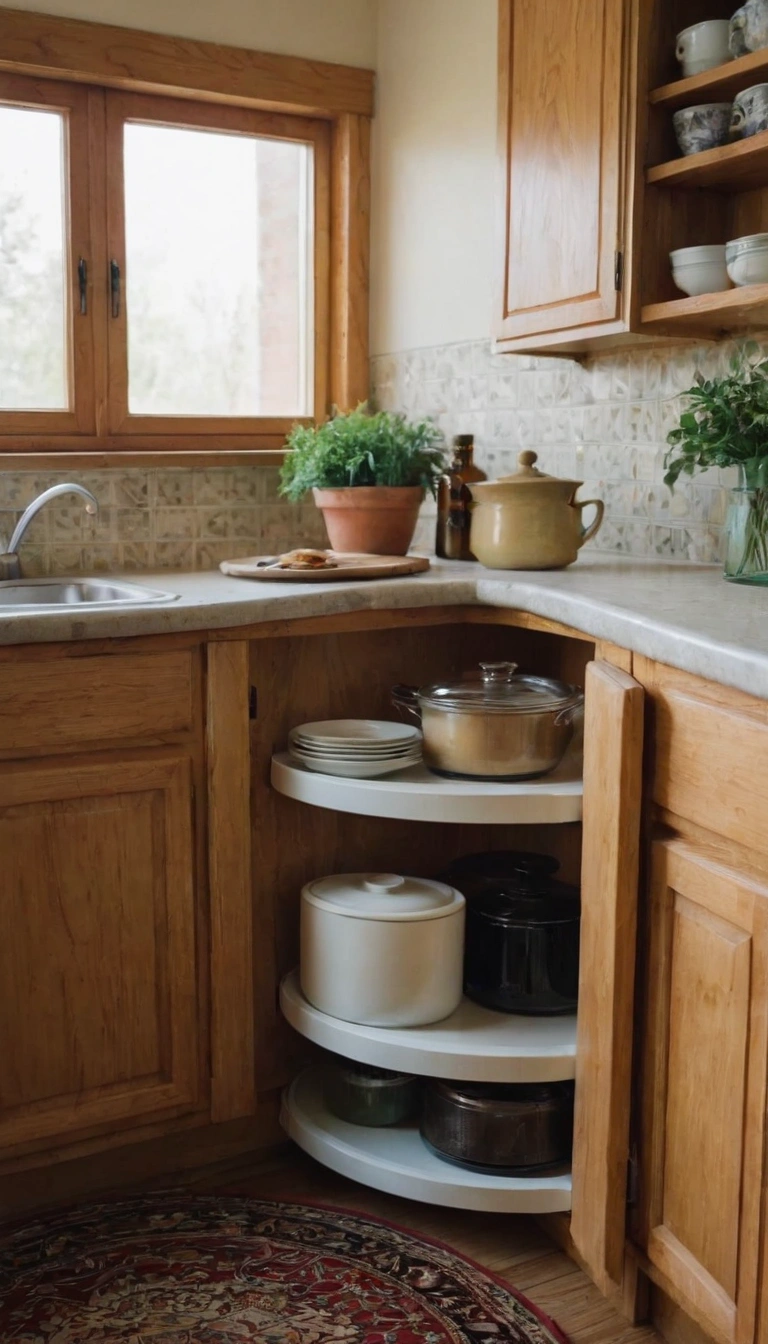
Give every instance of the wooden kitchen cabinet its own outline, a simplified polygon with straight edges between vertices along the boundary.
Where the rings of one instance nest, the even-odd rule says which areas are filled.
[[[646,879],[642,891],[638,1029],[635,1044],[637,1203],[630,1217],[630,1234],[650,1278],[712,1337],[724,1344],[749,1344],[758,1337],[761,1255],[765,1256],[766,1110],[768,1103],[768,840],[764,819],[768,782],[768,708],[764,702],[635,657],[635,672],[646,690],[648,711]]]
[[[734,0],[499,0],[499,87],[498,144],[499,183],[497,307],[493,333],[501,350],[578,354],[640,337],[707,338],[764,328],[768,311],[768,285],[754,285],[686,298],[671,278],[670,251],[689,246],[720,243],[765,230],[768,217],[768,132],[683,158],[675,139],[672,118],[676,109],[712,102],[731,101],[738,92],[768,77],[768,48],[683,80],[675,55],[676,33],[698,21],[731,17]]]
[[[660,1282],[715,1338],[739,1344],[754,1339],[758,1277],[758,1249],[765,1168],[766,1061],[768,1057],[768,883],[734,870],[700,844],[674,839],[653,842],[649,891],[652,919],[647,983],[646,1038],[642,1075],[644,1189],[639,1240]]]
[[[619,254],[623,245],[623,166],[625,150],[625,6],[622,0],[499,0],[499,154],[503,179],[500,260],[501,309],[495,335],[510,350],[538,348],[556,333],[617,329],[622,306]]]
[[[143,755],[106,753],[99,758],[48,758],[5,766],[0,772],[0,881],[5,935],[0,942],[0,1020],[4,1037],[0,1121],[0,1150],[5,1156],[33,1145],[71,1143],[108,1128],[125,1128],[193,1111],[201,1102],[201,1028],[195,941],[195,882],[192,831],[192,775],[190,759],[173,750]]]
[[[0,894],[5,930],[0,946],[0,1162],[4,1182],[98,1149],[177,1135],[194,1148],[193,1130],[220,1126],[247,1120],[252,1132],[235,1134],[240,1148],[274,1140],[274,1099],[261,1109],[255,1082],[250,908],[248,679],[244,644],[210,645],[172,639],[96,646],[48,646],[0,652]]]

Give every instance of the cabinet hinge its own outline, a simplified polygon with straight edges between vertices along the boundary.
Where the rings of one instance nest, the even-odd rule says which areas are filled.
[[[623,251],[618,250],[615,254],[615,290],[621,292],[623,287],[624,267],[624,256]]]
[[[639,1167],[637,1147],[634,1143],[630,1149],[627,1168],[627,1203],[628,1207],[633,1208],[637,1206],[639,1191]]]
[[[248,707],[249,719],[254,721],[257,717],[257,689],[254,685],[249,688]]]

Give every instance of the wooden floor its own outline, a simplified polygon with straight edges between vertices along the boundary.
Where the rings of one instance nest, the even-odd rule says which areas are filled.
[[[661,1344],[661,1339],[651,1327],[632,1327],[609,1305],[587,1277],[544,1235],[533,1219],[442,1209],[375,1192],[330,1172],[295,1149],[267,1165],[252,1167],[223,1166],[185,1174],[174,1183],[190,1189],[234,1192],[255,1197],[327,1203],[378,1216],[441,1241],[507,1279],[559,1324],[575,1344]]]

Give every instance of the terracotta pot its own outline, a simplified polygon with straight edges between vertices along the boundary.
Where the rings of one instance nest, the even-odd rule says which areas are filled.
[[[344,553],[364,553],[380,555],[405,555],[412,540],[424,492],[421,486],[394,487],[378,486],[362,486],[333,489],[313,489],[314,501],[323,514],[332,550]]]

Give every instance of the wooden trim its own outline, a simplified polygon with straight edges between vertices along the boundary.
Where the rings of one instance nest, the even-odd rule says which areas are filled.
[[[211,1117],[217,1123],[253,1113],[255,1106],[254,1018],[250,830],[250,743],[248,707],[249,649],[245,641],[211,644],[208,649],[207,702],[208,820],[211,941]]]
[[[92,171],[90,219],[93,322],[114,337],[103,280],[107,265],[105,172],[113,177],[116,167],[106,159],[105,103],[121,96],[103,90],[128,90],[135,106],[144,95],[164,95],[163,113],[187,124],[222,124],[259,116],[264,134],[311,140],[315,148],[314,381],[313,419],[323,419],[333,403],[347,408],[368,397],[368,268],[370,117],[373,110],[373,71],[254,52],[132,30],[0,8],[0,81],[6,69],[23,76],[57,75],[67,98],[88,98],[88,148]],[[80,455],[86,468],[93,464],[89,454],[102,454],[101,466],[126,465],[125,453],[159,454],[207,453],[210,463],[222,462],[221,451],[284,452],[286,436],[299,417],[223,419],[204,417],[129,416],[111,403],[108,424],[107,342],[92,339],[91,369],[78,386],[89,413],[87,419],[53,419],[48,412],[20,414],[0,437],[0,469],[13,469],[6,455],[49,454],[58,468],[57,454]],[[98,85],[80,95],[71,83]]]
[[[373,116],[373,70],[316,61],[108,25],[0,8],[0,68],[37,76],[52,77],[116,88],[125,88],[256,108],[334,119],[344,113]]]
[[[573,1208],[570,1235],[597,1285],[606,1293],[622,1282],[625,1256],[626,1186],[628,1163],[641,800],[644,690],[625,671],[596,661],[587,667],[586,690],[581,946],[573,1165]]]
[[[332,404],[342,410],[351,409],[369,397],[370,383],[368,357],[369,339],[368,324],[370,204],[370,122],[364,117],[346,114],[336,122],[333,133],[331,175],[331,279],[330,394]]]
[[[91,451],[74,451],[63,449],[59,452],[0,452],[0,471],[97,470],[114,467],[127,468],[143,467],[149,469],[171,466],[177,468],[196,468],[232,466],[279,467],[285,459],[286,450],[234,450],[228,449],[218,450],[210,447],[205,451],[196,451],[160,449],[154,452],[140,449],[127,449],[114,453],[95,448]]]

